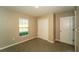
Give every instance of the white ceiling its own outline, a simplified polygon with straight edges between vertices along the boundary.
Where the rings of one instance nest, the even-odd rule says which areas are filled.
[[[63,12],[64,11],[73,10],[75,8],[72,6],[39,6],[39,8],[35,8],[34,6],[6,6],[6,8],[13,10],[18,12],[25,13],[32,16],[40,16],[51,13]]]

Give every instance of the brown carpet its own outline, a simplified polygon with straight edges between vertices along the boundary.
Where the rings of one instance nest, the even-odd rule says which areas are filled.
[[[11,47],[7,48],[3,50],[0,51],[2,52],[74,52],[74,46],[73,46],[66,44],[58,42],[52,43],[50,43],[44,40],[40,39],[35,39],[31,40],[27,42],[22,43]]]

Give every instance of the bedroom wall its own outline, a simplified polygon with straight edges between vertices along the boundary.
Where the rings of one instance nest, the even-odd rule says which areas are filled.
[[[48,20],[49,17],[41,17],[43,18],[38,18],[38,37],[43,39],[48,40],[48,22],[49,18]]]
[[[26,40],[28,40],[32,38],[36,37],[37,33],[36,35],[37,31],[37,27],[36,29],[37,26],[36,23],[37,25],[37,21],[36,18],[32,17],[33,16],[28,16],[25,14],[20,13],[16,12],[3,8],[0,7],[0,48],[2,48],[10,45],[13,44]],[[29,19],[29,35],[28,35],[25,37],[20,37],[19,34],[18,30],[19,22],[19,18],[21,17]]]
[[[47,15],[43,15],[45,16],[38,17],[38,22],[37,20],[38,24],[38,32],[37,30],[38,34],[38,37],[53,43],[54,41],[54,15],[53,14],[49,14]]]

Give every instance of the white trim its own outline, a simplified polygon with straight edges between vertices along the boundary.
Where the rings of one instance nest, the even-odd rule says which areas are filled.
[[[54,43],[54,41],[46,40],[47,41],[50,43]]]
[[[2,50],[15,45],[28,41],[33,39],[37,37],[33,37],[30,39],[24,40],[13,44],[0,48],[0,50]]]
[[[50,43],[54,43],[54,41],[46,40],[39,37],[37,38],[39,38],[46,41]]]

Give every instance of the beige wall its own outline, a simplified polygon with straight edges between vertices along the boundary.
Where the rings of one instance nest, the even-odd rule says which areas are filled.
[[[44,19],[48,20],[48,32],[47,30],[48,34],[48,41],[53,42],[54,40],[54,14],[53,13],[51,14],[45,15],[38,18],[38,20],[40,20]],[[46,27],[45,25],[44,27]],[[38,30],[39,30],[39,29],[38,28]]]
[[[49,17],[49,35],[48,33],[49,39],[50,41],[54,41],[55,37],[54,39],[54,14],[50,14]]]
[[[73,11],[69,11],[58,13],[55,14],[55,23],[56,21],[55,26],[55,31],[56,35],[55,33],[55,39],[58,40],[60,39],[60,17],[73,16],[74,16],[74,11],[72,10]]]
[[[77,7],[76,14],[76,30],[77,28],[76,35],[76,51],[78,51],[79,53],[79,7]]]
[[[12,44],[20,42],[24,40],[27,40],[31,38],[36,37],[37,33],[37,27],[36,29],[37,25],[37,21],[36,18],[32,17],[33,16],[28,16],[25,14],[23,14],[15,12],[2,8],[0,8],[0,48],[5,47]],[[20,16],[21,17],[29,19],[29,35],[26,37],[20,37],[19,34],[18,30],[19,20]]]
[[[40,17],[42,18],[38,18],[38,37],[43,39],[48,40],[48,23],[49,17]]]

